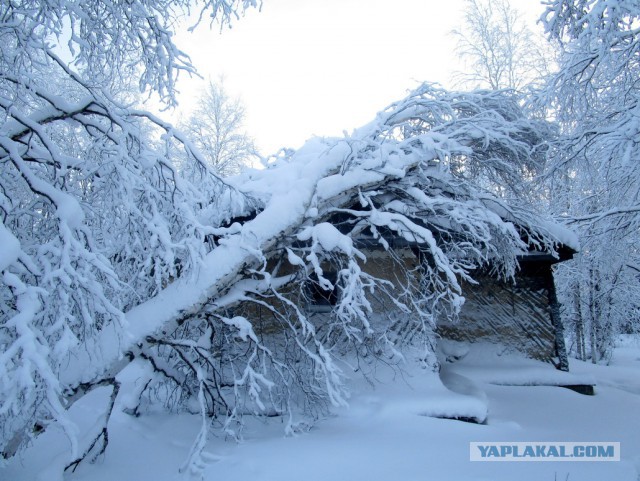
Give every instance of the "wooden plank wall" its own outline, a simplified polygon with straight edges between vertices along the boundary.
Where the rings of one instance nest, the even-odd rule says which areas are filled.
[[[555,334],[551,319],[548,295],[544,277],[540,276],[520,276],[516,278],[516,286],[485,276],[477,278],[479,285],[463,284],[463,293],[466,299],[457,322],[444,319],[439,322],[438,332],[443,338],[469,342],[484,341],[504,345],[506,349],[512,349],[523,353],[532,358],[552,363],[555,353]]]

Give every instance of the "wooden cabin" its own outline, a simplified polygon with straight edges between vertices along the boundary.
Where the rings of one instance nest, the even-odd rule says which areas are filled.
[[[500,280],[486,272],[471,273],[477,284],[462,282],[462,291],[465,301],[458,317],[439,316],[436,333],[439,338],[469,343],[486,342],[501,345],[507,350],[519,352],[531,358],[552,364],[559,370],[568,371],[568,364],[563,331],[552,271],[554,265],[572,258],[576,251],[572,246],[558,245],[555,254],[533,250],[518,257],[519,268],[513,280]],[[396,239],[392,254],[369,239],[363,238],[356,241],[356,245],[367,256],[367,261],[361,264],[362,270],[375,277],[388,280],[396,285],[402,272],[417,267],[419,262],[415,247],[401,239]],[[310,314],[320,316],[329,314],[337,298],[336,292],[321,291],[310,286],[312,303],[307,306]],[[380,297],[373,296],[374,309],[392,311],[394,306]],[[331,267],[327,266],[328,278],[332,280]]]

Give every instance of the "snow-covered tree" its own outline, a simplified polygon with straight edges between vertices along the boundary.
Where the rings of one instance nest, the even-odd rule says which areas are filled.
[[[558,214],[566,216],[580,232],[582,239],[582,253],[574,263],[564,265],[559,271],[559,283],[568,307],[566,319],[573,327],[576,351],[580,357],[590,356],[594,362],[609,355],[615,334],[622,329],[638,330],[637,315],[640,298],[638,287],[638,250],[640,226],[640,150],[638,141],[640,134],[640,90],[637,79],[640,74],[640,30],[640,7],[637,2],[613,0],[554,0],[546,2],[547,8],[543,20],[549,34],[563,44],[559,73],[551,78],[542,99],[561,124],[564,134],[553,150],[549,184],[553,195],[552,204]]]
[[[134,360],[148,369],[138,391],[127,393],[129,413],[142,412],[145,400],[159,400],[169,407],[201,412],[202,428],[184,469],[196,469],[212,421],[219,420],[229,434],[238,435],[243,413],[289,416],[288,429],[296,430],[297,410],[310,414],[345,401],[341,357],[400,359],[404,349],[416,349],[424,365],[434,367],[433,326],[438,314],[454,315],[462,302],[461,280],[471,281],[474,269],[485,267],[509,279],[526,244],[553,251],[555,238],[531,212],[508,205],[488,191],[500,179],[521,183],[538,160],[548,127],[541,121],[528,119],[517,98],[505,92],[449,93],[426,84],[382,112],[373,122],[343,139],[314,139],[298,151],[273,160],[269,168],[222,181],[186,137],[160,118],[134,108],[113,94],[125,77],[136,79],[140,87],[172,103],[176,74],[194,69],[171,42],[171,26],[178,10],[194,2],[132,2],[123,5],[106,2],[12,2],[0,5],[1,68],[0,184],[0,226],[2,283],[0,287],[0,449],[7,458],[54,421],[65,427],[72,445],[69,469],[105,451],[109,416],[119,392],[118,374]],[[111,386],[112,398],[88,445],[79,447],[65,412],[80,397],[99,386]],[[364,236],[378,245],[401,267],[396,283],[377,278],[362,268],[367,259],[358,241]],[[309,285],[326,292],[338,287],[328,321],[308,314]],[[240,7],[254,3],[225,1],[200,2],[202,8],[228,21]],[[408,269],[396,247],[396,238],[415,245],[417,264]],[[54,40],[68,44],[73,63],[64,62]],[[376,311],[373,296],[394,310]]]
[[[209,81],[206,87],[200,94],[197,106],[181,127],[195,145],[207,160],[214,171],[220,175],[225,176],[239,173],[243,169],[250,166],[253,160],[257,160],[257,150],[253,141],[244,128],[245,108],[240,98],[231,96],[226,89],[223,77],[216,82]]]
[[[0,445],[5,456],[13,454],[38,429],[55,419],[65,425],[64,383],[59,378],[69,361],[69,352],[79,348],[90,351],[93,337],[108,332],[124,334],[125,311],[160,291],[174,279],[193,268],[205,252],[210,226],[242,206],[246,199],[215,176],[193,146],[169,124],[114,97],[124,83],[131,81],[143,92],[156,94],[168,104],[174,103],[174,87],[178,74],[194,72],[188,58],[172,42],[171,26],[180,11],[198,7],[226,22],[252,2],[204,1],[113,2],[47,1],[3,2],[0,6],[0,207],[0,267],[3,276],[0,286]],[[166,152],[178,149],[183,152],[180,174]],[[226,208],[215,200],[221,197],[232,203]],[[95,351],[91,362],[101,363],[100,352]]]
[[[131,397],[130,412],[140,412],[142,399],[160,399],[178,410],[198,406],[203,416],[203,428],[186,467],[195,466],[212,419],[220,419],[228,433],[237,434],[242,413],[289,415],[289,429],[295,429],[297,405],[308,413],[346,400],[338,360],[342,354],[397,359],[406,347],[416,348],[424,364],[433,367],[433,329],[437,315],[454,315],[462,303],[461,280],[471,281],[474,269],[485,267],[506,278],[514,273],[517,255],[527,249],[527,242],[552,251],[554,239],[529,211],[514,209],[464,177],[465,169],[484,169],[499,177],[528,162],[540,137],[532,134],[538,122],[528,123],[517,109],[518,101],[502,92],[450,93],[425,85],[403,100],[390,106],[372,123],[344,139],[314,139],[299,151],[277,160],[268,168],[230,180],[242,196],[253,199],[229,222],[208,218],[211,249],[196,266],[185,264],[183,268],[193,273],[166,279],[166,287],[135,306],[124,307],[121,325],[94,331],[80,342],[70,343],[64,372],[51,372],[51,380],[60,383],[61,408],[98,385],[116,385],[115,375],[134,358],[149,364],[149,377]],[[403,273],[395,283],[373,277],[363,267],[365,256],[357,244],[364,234],[395,258]],[[310,316],[307,310],[308,292],[303,286],[315,283],[324,290],[340,287],[329,322]],[[394,246],[398,238],[417,244],[417,266],[403,269],[403,259]],[[5,436],[9,443],[21,432],[8,424]],[[393,310],[374,310],[372,296],[385,303]],[[227,205],[214,198],[213,206],[228,209]],[[333,278],[326,273],[328,266],[337,274]]]
[[[488,88],[496,90],[505,88],[521,89],[530,84],[538,84],[553,68],[554,52],[541,35],[537,34],[528,27],[522,18],[521,13],[506,0],[466,0],[463,25],[452,32],[457,39],[456,53],[466,64],[464,72],[458,73],[459,84],[473,88]]]

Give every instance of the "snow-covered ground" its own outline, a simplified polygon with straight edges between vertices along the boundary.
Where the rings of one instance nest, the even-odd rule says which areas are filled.
[[[202,479],[233,481],[325,481],[329,480],[398,481],[455,480],[520,481],[638,481],[640,477],[640,439],[638,419],[640,404],[640,340],[623,339],[616,351],[610,366],[597,366],[572,360],[573,379],[596,383],[596,396],[585,396],[560,387],[525,385],[533,383],[561,383],[554,372],[538,363],[498,352],[461,350],[462,359],[444,366],[441,380],[415,366],[400,374],[381,368],[375,373],[377,383],[374,387],[356,376],[352,381],[352,396],[349,407],[338,409],[307,431],[291,437],[284,436],[283,419],[271,418],[266,421],[249,420],[241,444],[213,437],[207,446],[203,462]],[[81,465],[75,473],[65,475],[64,479],[76,481],[163,481],[189,479],[189,475],[179,471],[200,428],[198,415],[149,415],[133,418],[116,409],[110,425],[110,443],[106,454],[94,464]],[[621,443],[621,462],[469,462],[469,444],[473,441],[604,441]],[[62,434],[50,428],[29,450],[0,470],[0,479],[16,481],[61,479],[56,473],[66,460],[68,446]],[[97,418],[109,395],[107,389],[93,393],[72,409],[81,431]],[[485,425],[438,418],[445,415],[486,418]]]

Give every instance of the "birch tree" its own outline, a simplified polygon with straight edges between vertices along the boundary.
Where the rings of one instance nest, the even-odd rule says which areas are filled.
[[[238,173],[251,165],[252,161],[257,160],[258,156],[257,150],[252,139],[246,131],[244,126],[245,116],[245,108],[240,98],[231,96],[226,89],[223,77],[216,82],[210,81],[200,94],[196,108],[184,123],[181,128],[208,161],[212,169],[221,176],[227,176]]]
[[[520,12],[506,0],[465,0],[464,20],[461,26],[452,32],[457,39],[456,53],[465,63],[465,70],[457,74],[461,85],[472,88],[488,88],[496,90],[507,88],[519,90],[530,84],[540,84],[541,80],[552,70],[554,61],[554,51],[541,35],[537,35],[525,23]]]

